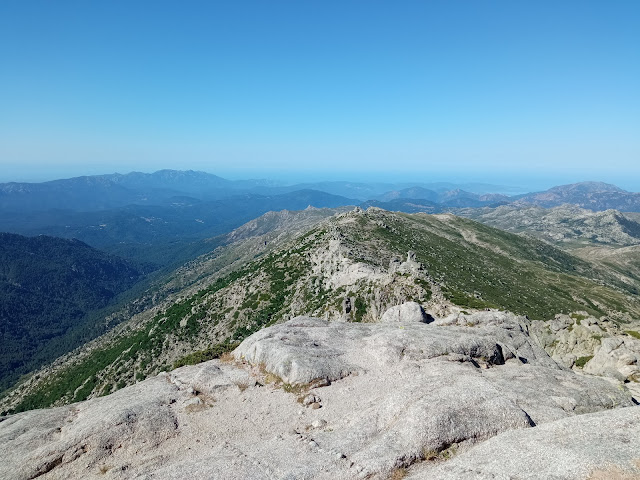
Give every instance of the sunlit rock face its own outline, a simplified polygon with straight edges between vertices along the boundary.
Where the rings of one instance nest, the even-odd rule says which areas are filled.
[[[600,472],[622,472],[626,475],[639,475],[640,443],[634,440],[640,430],[640,413],[624,383],[577,373],[556,363],[528,333],[527,319],[506,313],[484,312],[468,315],[456,314],[427,323],[416,321],[410,304],[390,323],[357,324],[302,317],[258,331],[225,358],[176,369],[104,397],[59,408],[31,411],[7,417],[0,423],[0,441],[5,447],[5,460],[0,466],[0,479],[81,478],[155,479],[192,478],[268,479],[277,478],[388,478],[404,474],[409,478],[587,478]]]

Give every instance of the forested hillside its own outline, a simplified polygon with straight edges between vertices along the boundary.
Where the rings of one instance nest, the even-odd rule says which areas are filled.
[[[0,208],[0,230],[29,236],[41,234],[65,238],[76,238],[94,247],[130,260],[153,264],[157,269],[170,265],[177,266],[210,250],[208,245],[201,240],[224,234],[269,211],[305,209],[309,206],[334,208],[340,206],[354,204],[358,201],[313,190],[300,190],[284,194],[267,196],[250,194],[209,201],[188,197],[172,197],[162,204],[152,205],[132,204],[111,209],[80,211],[48,209],[39,211],[23,212],[18,209]]]
[[[68,240],[46,236],[28,237],[0,232],[0,390],[5,388],[20,375],[65,352],[71,346],[60,342],[63,336],[87,322],[89,313],[106,306],[120,293],[128,289],[140,279],[142,274],[139,268],[120,258],[97,250],[77,240]]]

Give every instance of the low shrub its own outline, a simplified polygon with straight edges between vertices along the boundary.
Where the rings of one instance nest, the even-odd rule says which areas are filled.
[[[173,365],[173,369],[181,367],[181,366],[198,364],[209,360],[219,358],[226,353],[230,352],[236,348],[239,344],[238,342],[234,343],[225,343],[227,342],[214,345],[204,350],[197,351],[187,355],[177,360]]]
[[[591,356],[585,356],[577,358],[575,362],[575,366],[581,368],[583,368],[589,360],[590,361],[593,357],[593,355],[589,355]]]

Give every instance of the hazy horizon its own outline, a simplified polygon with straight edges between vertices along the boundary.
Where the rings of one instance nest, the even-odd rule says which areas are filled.
[[[560,184],[591,180],[609,182],[631,191],[640,191],[640,57],[639,2],[622,0],[613,5],[594,1],[533,2],[528,4],[499,0],[486,4],[461,0],[446,2],[324,2],[320,5],[282,0],[277,2],[196,3],[181,5],[171,2],[3,2],[0,6],[0,40],[3,70],[0,82],[0,181],[40,181],[74,176],[170,168],[202,170],[228,178],[265,177],[284,181],[359,180],[482,182],[537,190]]]
[[[228,180],[266,180],[281,185],[290,185],[306,183],[332,182],[345,181],[357,183],[403,184],[412,185],[435,183],[449,183],[461,186],[468,184],[483,184],[497,187],[486,191],[515,195],[522,193],[545,190],[555,186],[590,181],[610,183],[632,192],[640,191],[640,182],[634,178],[602,178],[567,174],[550,178],[543,175],[523,177],[512,177],[504,175],[487,176],[468,174],[449,174],[442,172],[424,172],[412,175],[401,172],[379,172],[309,171],[305,172],[295,171],[282,172],[265,170],[216,170],[204,168],[164,168],[128,169],[126,167],[113,170],[94,168],[46,171],[42,169],[17,176],[7,175],[6,171],[0,172],[0,183],[37,183],[92,175],[127,174],[132,172],[151,173],[161,170],[189,170],[200,171],[218,176]]]

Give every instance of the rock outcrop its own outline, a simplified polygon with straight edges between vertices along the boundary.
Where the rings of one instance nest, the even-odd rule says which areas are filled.
[[[583,312],[576,314],[572,317],[568,315],[557,315],[555,319],[548,322],[534,321],[529,327],[530,332],[552,357],[557,362],[562,366],[594,375],[609,378],[624,383],[633,395],[636,402],[640,404],[640,340],[629,334],[638,334],[633,330],[624,330],[617,324],[606,318],[597,319]]]
[[[421,305],[416,302],[407,302],[390,308],[381,316],[381,323],[400,322],[400,321],[407,322],[411,322],[428,323],[434,320],[424,311]]]
[[[356,324],[301,317],[262,330],[247,338],[233,353],[233,359],[215,360],[162,374],[108,396],[58,408],[26,412],[4,418],[0,425],[0,442],[5,448],[5,459],[0,465],[0,479],[60,478],[169,479],[185,478],[266,479],[384,479],[408,473],[409,478],[548,478],[581,479],[604,472],[618,471],[630,475],[640,475],[640,443],[635,440],[640,432],[640,414],[624,384],[574,372],[555,363],[529,334],[526,318],[498,312],[481,312],[471,315],[456,314],[430,323],[397,321],[377,324]]]
[[[453,210],[455,214],[471,218],[486,224],[512,232],[519,232],[523,231],[558,245],[563,245],[569,248],[575,248],[575,244],[590,245],[627,246],[640,244],[640,224],[625,213],[614,210],[594,211],[568,204],[548,209],[532,205],[521,204],[517,205],[504,205],[493,208],[466,208]]]
[[[594,480],[635,480],[640,478],[640,443],[636,440],[640,431],[640,408],[619,409],[563,419],[531,429],[506,432],[489,440],[445,463],[420,465],[407,479],[425,479],[456,480],[463,479],[486,480],[521,478],[546,480],[576,478]]]
[[[603,338],[600,346],[596,351],[594,357],[585,364],[584,371],[594,375],[609,376],[624,381],[631,381],[636,382],[640,381],[640,341],[630,338],[612,337],[614,338]]]

